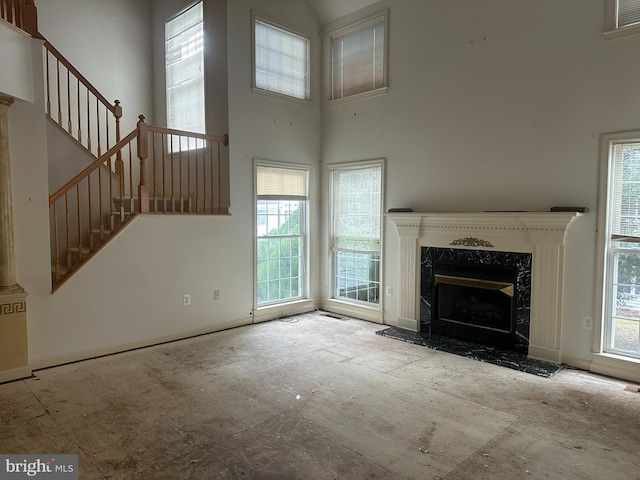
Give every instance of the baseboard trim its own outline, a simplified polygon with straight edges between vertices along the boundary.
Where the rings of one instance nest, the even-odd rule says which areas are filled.
[[[0,383],[4,383],[22,379],[30,377],[32,375],[32,371],[31,367],[22,367],[18,368],[4,371],[0,371]]]
[[[529,358],[541,360],[550,362],[555,363],[560,363],[561,359],[559,350],[550,348],[533,345],[529,344],[528,356]]]
[[[175,333],[132,342],[107,346],[89,350],[56,356],[42,358],[30,362],[30,366],[31,370],[37,370],[90,359],[156,345],[203,335],[246,325],[253,323],[253,317],[248,317],[240,319],[220,323],[182,332]]]
[[[383,311],[376,309],[367,307],[363,307],[331,299],[327,299],[322,304],[322,309],[326,311],[338,314],[345,315],[364,320],[370,321],[376,323],[383,324],[384,322]]]
[[[397,323],[397,327],[416,332],[420,331],[419,330],[418,320],[414,319],[406,318],[402,317],[398,317]]]
[[[591,360],[587,360],[580,358],[564,355],[562,355],[562,363],[563,363],[574,368],[581,369],[579,370],[589,371],[591,366],[592,362]]]

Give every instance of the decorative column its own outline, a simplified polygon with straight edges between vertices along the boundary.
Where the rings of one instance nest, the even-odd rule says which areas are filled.
[[[19,378],[30,375],[28,364],[26,309],[26,298],[27,294],[17,282],[16,275],[13,219],[11,174],[10,163],[8,111],[13,102],[13,98],[0,97],[0,382]]]

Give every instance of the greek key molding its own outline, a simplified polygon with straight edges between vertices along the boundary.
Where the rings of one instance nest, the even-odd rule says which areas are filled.
[[[25,300],[20,302],[8,303],[4,304],[0,304],[0,315],[8,315],[26,312],[26,304]]]
[[[494,245],[488,241],[481,239],[473,237],[466,237],[464,238],[460,238],[455,240],[450,243],[451,246],[458,246],[477,247],[481,247],[494,248]]]

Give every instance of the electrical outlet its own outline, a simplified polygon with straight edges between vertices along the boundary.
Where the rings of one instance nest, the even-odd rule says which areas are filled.
[[[214,300],[219,300],[220,298],[220,290],[214,290],[213,295]]]
[[[386,295],[388,296],[392,296],[393,294],[393,287],[391,286],[386,286]]]
[[[183,297],[183,305],[186,306],[191,305],[191,298],[190,294],[185,294]]]
[[[583,318],[583,325],[584,329],[588,330],[592,330],[593,326],[593,320],[591,317],[585,316]]]

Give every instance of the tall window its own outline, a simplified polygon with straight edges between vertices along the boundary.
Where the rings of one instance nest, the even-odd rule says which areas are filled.
[[[332,248],[333,298],[368,304],[379,305],[380,296],[382,187],[382,161],[372,163],[343,165],[333,167],[331,172],[332,182],[331,198],[332,210]]]
[[[607,173],[606,201],[605,263],[604,314],[603,351],[640,358],[640,136],[634,133],[628,139],[609,139],[607,143],[608,149],[606,162],[608,168],[604,169]]]
[[[260,306],[302,298],[306,295],[307,271],[306,266],[308,181],[308,168],[295,166],[283,166],[256,162],[256,305]]]
[[[300,33],[290,30],[260,17],[254,16],[254,89],[261,91],[266,91],[306,100],[310,99],[310,38]]]
[[[203,2],[200,1],[174,18],[166,22],[165,26],[166,56],[166,87],[167,127],[176,129],[205,134],[204,52],[203,23]],[[180,145],[180,149],[189,149],[199,147],[196,143],[195,139],[191,139],[192,144],[187,143],[189,139],[181,137],[185,145]],[[178,143],[178,136],[174,139]]]
[[[617,38],[623,36],[640,33],[640,0],[608,0],[606,27],[605,38]]]
[[[331,52],[332,82],[331,99],[337,99],[375,91],[386,88],[386,13],[333,33],[331,37]]]

